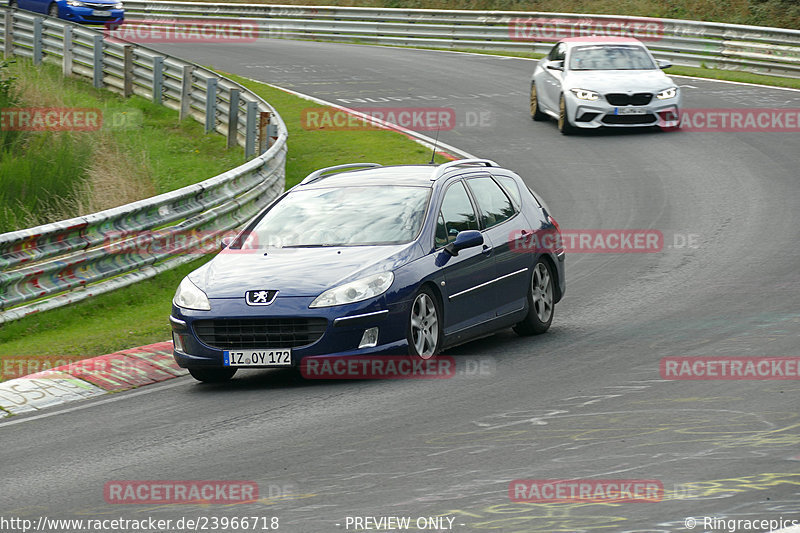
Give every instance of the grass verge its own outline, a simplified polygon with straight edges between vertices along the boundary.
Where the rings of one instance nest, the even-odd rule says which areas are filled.
[[[62,308],[31,316],[0,326],[0,358],[36,355],[64,355],[89,357],[171,338],[167,317],[170,313],[172,296],[181,278],[209,259],[204,258],[139,283]],[[307,130],[302,127],[301,118],[304,109],[319,106],[275,88],[232,75],[228,75],[263,97],[275,107],[286,123],[290,133],[287,163],[287,186],[291,186],[315,169],[340,163],[370,161],[385,164],[422,163],[429,161],[430,153],[427,149],[398,133],[382,130],[349,131]],[[445,161],[437,156],[439,162]]]
[[[85,80],[63,77],[59,68],[48,64],[34,66],[29,59],[18,58],[7,69],[12,80],[14,97],[9,108],[88,108],[97,115],[99,128],[93,131],[70,131],[2,132],[11,139],[4,139],[0,153],[0,233],[90,213],[121,205],[207,179],[244,162],[243,151],[239,148],[228,150],[223,135],[205,135],[201,124],[189,119],[179,122],[177,112],[139,97],[126,99],[107,90],[98,90]]]

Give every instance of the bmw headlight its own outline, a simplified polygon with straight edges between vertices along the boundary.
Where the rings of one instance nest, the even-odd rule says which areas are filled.
[[[576,88],[570,89],[575,95],[578,99],[585,100],[594,101],[599,99],[599,94],[596,92],[588,90]]]
[[[677,95],[678,89],[677,87],[670,87],[672,88],[665,89],[657,93],[656,97],[661,100],[666,99],[673,98]]]
[[[206,294],[199,288],[186,276],[180,284],[173,299],[173,303],[177,306],[182,308],[207,311],[210,310],[210,303]]]
[[[327,307],[352,303],[362,301],[382,294],[388,290],[394,280],[394,276],[392,272],[386,272],[368,276],[352,282],[346,283],[337,287],[327,290],[317,297],[308,307],[312,308]]]
[[[67,4],[70,6],[75,7],[85,7],[85,3],[79,0],[67,0]]]

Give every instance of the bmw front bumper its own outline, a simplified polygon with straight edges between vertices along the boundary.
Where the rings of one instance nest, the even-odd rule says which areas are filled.
[[[678,126],[680,105],[679,96],[667,99],[659,100],[654,97],[648,105],[636,105],[616,106],[611,104],[602,96],[597,100],[592,101],[577,98],[571,91],[566,97],[570,116],[570,121],[575,127],[584,128],[615,127],[637,127],[658,126],[669,128]]]

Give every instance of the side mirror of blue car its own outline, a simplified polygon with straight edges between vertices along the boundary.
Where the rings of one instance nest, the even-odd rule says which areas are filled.
[[[444,247],[445,251],[452,256],[457,256],[459,251],[465,249],[482,245],[484,242],[483,236],[480,231],[474,230],[465,230],[458,233],[454,242],[450,243]]]

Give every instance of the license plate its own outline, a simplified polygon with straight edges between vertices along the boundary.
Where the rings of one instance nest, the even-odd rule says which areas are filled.
[[[93,15],[96,16],[101,16],[106,17],[111,16],[111,13],[107,11],[97,10],[93,10]]]
[[[620,115],[643,115],[647,113],[647,109],[638,107],[619,107],[615,109],[615,114]]]
[[[291,349],[263,349],[261,350],[232,350],[223,352],[223,357],[224,366],[232,367],[237,366],[269,367],[282,366],[291,366]]]

